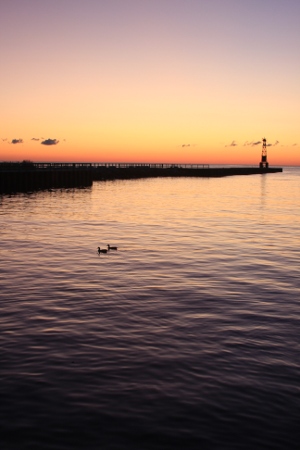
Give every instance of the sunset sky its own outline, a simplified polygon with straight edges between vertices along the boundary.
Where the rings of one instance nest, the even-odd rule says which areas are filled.
[[[0,161],[36,161],[131,162],[160,162],[228,164],[259,164],[262,138],[267,137],[269,165],[300,165],[300,0],[0,0]]]

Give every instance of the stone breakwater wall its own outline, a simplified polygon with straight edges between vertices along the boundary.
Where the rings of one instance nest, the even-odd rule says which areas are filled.
[[[282,172],[282,168],[263,168],[239,167],[217,168],[191,168],[171,167],[167,168],[135,167],[128,167],[124,168],[114,167],[102,167],[93,168],[93,180],[99,180],[130,179],[161,177],[221,177],[239,175],[249,175]]]
[[[229,167],[224,168],[204,167],[190,168],[173,165],[169,166],[159,165],[152,166],[144,165],[123,166],[119,165],[75,164],[36,164],[32,163],[26,164],[22,163],[20,164],[0,164],[0,194],[4,193],[27,192],[46,189],[88,187],[92,185],[93,181],[103,181],[127,179],[134,179],[160,177],[219,177],[239,175],[249,175],[282,172],[282,168]]]
[[[43,170],[35,169],[29,170],[18,170],[0,171],[0,193],[7,193],[28,192],[46,189],[65,188],[87,187],[92,185],[93,180],[91,171],[86,169],[66,170],[61,169],[57,170]]]

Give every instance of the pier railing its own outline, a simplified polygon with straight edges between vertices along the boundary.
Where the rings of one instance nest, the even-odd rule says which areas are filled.
[[[182,164],[160,163],[107,163],[109,162],[104,163],[98,162],[100,163],[57,163],[53,162],[53,163],[38,162],[36,163],[32,163],[35,168],[42,169],[66,169],[70,169],[87,168],[85,169],[94,168],[94,169],[101,168],[125,168],[123,169],[132,168],[150,168],[152,169],[157,168],[161,169],[180,168],[191,168],[189,169],[209,168],[209,164]]]

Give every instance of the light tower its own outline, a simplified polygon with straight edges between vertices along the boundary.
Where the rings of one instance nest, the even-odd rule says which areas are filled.
[[[267,151],[266,138],[263,138],[262,141],[263,142],[262,149],[261,161],[259,165],[259,166],[261,169],[266,168],[268,168],[267,155]]]

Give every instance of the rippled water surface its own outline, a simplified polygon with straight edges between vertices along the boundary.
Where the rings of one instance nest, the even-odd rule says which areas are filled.
[[[94,182],[92,188],[48,191],[0,197],[1,252],[0,267],[0,437],[4,449],[297,449],[300,439],[300,168],[285,168],[283,173],[210,179],[180,178]],[[117,245],[119,250],[99,255],[96,247],[106,248],[108,244]]]

